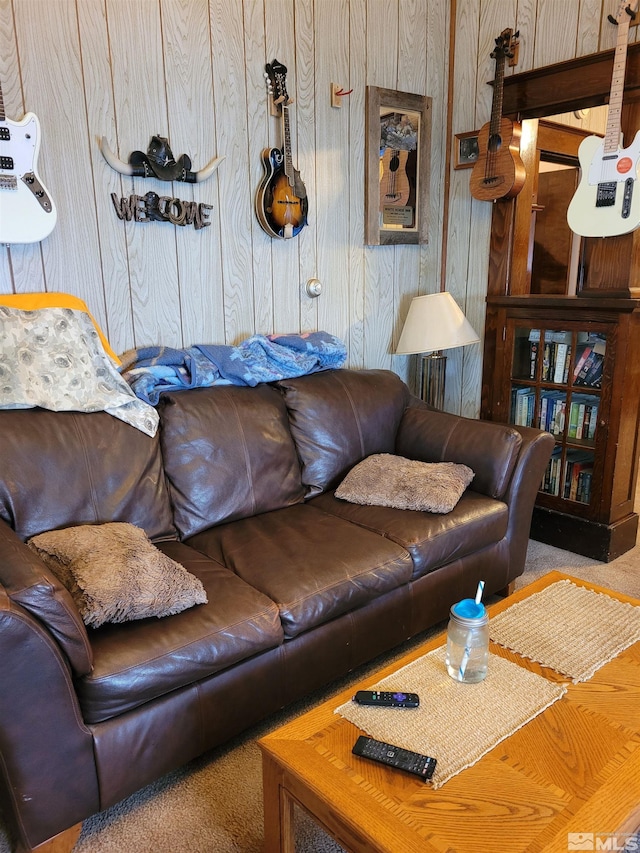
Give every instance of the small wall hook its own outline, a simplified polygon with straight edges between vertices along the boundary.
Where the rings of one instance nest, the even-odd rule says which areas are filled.
[[[341,86],[337,84],[332,82],[331,85],[331,106],[339,109],[342,105],[341,98],[347,96],[353,92],[353,89],[346,90]]]

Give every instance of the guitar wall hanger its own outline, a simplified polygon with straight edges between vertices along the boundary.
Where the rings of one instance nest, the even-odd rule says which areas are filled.
[[[153,177],[165,181],[178,181],[192,183],[200,183],[208,179],[217,169],[224,157],[216,157],[200,170],[195,172],[191,171],[192,164],[188,155],[182,154],[177,162],[173,156],[168,139],[155,134],[151,139],[146,154],[141,151],[134,151],[130,154],[128,164],[121,161],[110,148],[105,137],[102,137],[99,144],[100,150],[108,164],[117,172],[124,175],[144,178]]]

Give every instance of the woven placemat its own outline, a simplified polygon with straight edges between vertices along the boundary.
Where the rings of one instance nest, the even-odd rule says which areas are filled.
[[[464,769],[471,766],[495,746],[560,698],[566,691],[566,686],[553,683],[494,654],[490,654],[487,678],[478,684],[462,684],[450,678],[445,669],[445,649],[443,645],[370,687],[375,689],[415,691],[422,697],[419,709],[393,709],[361,706],[349,701],[334,711],[349,720],[372,737],[437,759],[437,766],[432,781],[435,789]]]
[[[490,620],[490,636],[493,641],[523,656],[553,669],[577,683],[588,679],[602,666],[632,644],[640,640],[640,607],[619,601],[608,595],[579,586],[568,580],[561,580],[513,605]]]

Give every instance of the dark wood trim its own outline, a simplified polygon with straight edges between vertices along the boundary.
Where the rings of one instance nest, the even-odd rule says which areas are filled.
[[[536,118],[601,105],[608,101],[613,69],[614,49],[561,62],[513,75],[505,79],[503,97],[503,114],[514,119]],[[625,80],[624,97],[626,103],[640,99],[640,42],[628,46]]]
[[[571,312],[578,309],[582,312],[590,309],[597,313],[596,319],[604,319],[601,312],[611,312],[614,316],[623,313],[631,313],[640,308],[640,299],[605,297],[589,297],[558,295],[535,295],[497,296],[489,295],[486,300],[489,305],[513,308],[522,308],[526,310],[533,308],[540,308],[559,309]],[[571,315],[567,314],[566,319],[572,319]]]
[[[536,505],[534,508],[530,533],[531,538],[564,550],[568,550],[604,562],[610,562],[628,551],[635,546],[638,528],[638,516],[635,512],[615,523],[608,525],[550,510]]]
[[[440,290],[446,289],[447,260],[448,248],[448,234],[450,213],[452,145],[453,141],[453,102],[456,32],[457,0],[452,0],[449,12],[449,53],[447,83],[447,117],[445,151],[444,190],[440,274]]]

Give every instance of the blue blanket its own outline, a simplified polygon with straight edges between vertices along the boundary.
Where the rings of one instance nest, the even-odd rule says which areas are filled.
[[[152,346],[130,350],[121,356],[120,372],[138,397],[153,405],[157,404],[162,391],[179,390],[216,385],[254,386],[258,384],[341,367],[346,359],[346,348],[343,342],[326,332],[319,331],[298,335],[254,335],[236,347],[223,345],[195,345],[185,349]]]

